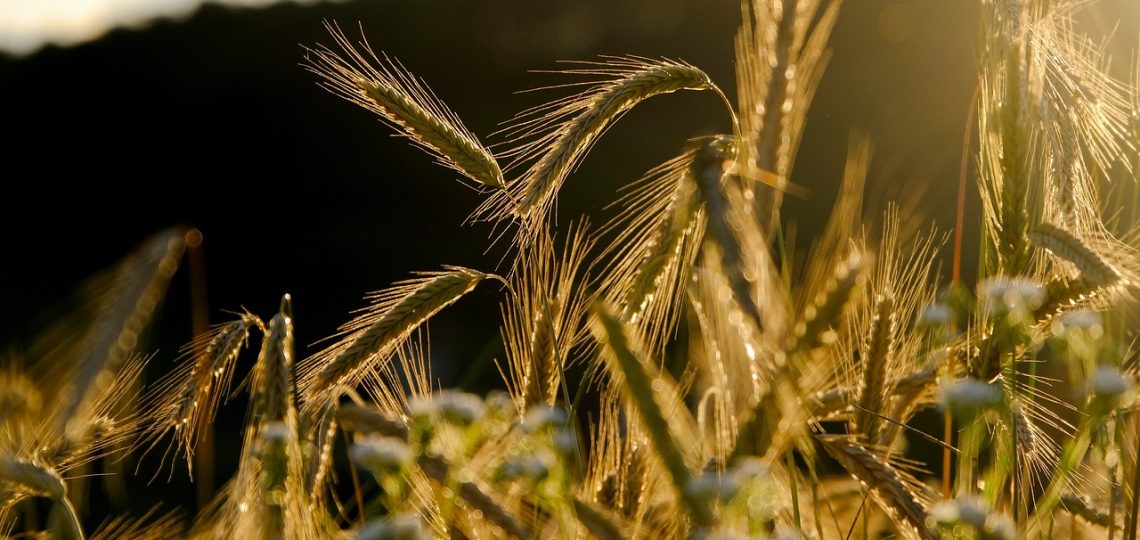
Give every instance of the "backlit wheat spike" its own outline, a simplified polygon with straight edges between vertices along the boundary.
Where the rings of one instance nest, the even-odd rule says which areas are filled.
[[[615,318],[612,308],[596,302],[591,310],[591,329],[595,337],[604,347],[606,352],[603,356],[607,371],[616,379],[635,407],[657,454],[664,464],[679,498],[684,504],[691,518],[697,526],[706,526],[711,523],[712,515],[706,501],[700,499],[688,489],[692,476],[681,450],[669,427],[670,423],[657,399],[653,388],[656,383],[651,377],[643,359],[639,358],[620,322]]]
[[[593,243],[587,240],[585,228],[581,226],[569,232],[560,253],[555,250],[553,238],[543,232],[534,244],[524,247],[510,278],[511,295],[503,308],[503,336],[507,359],[507,376],[520,411],[537,404],[553,404],[570,351],[584,336],[585,298],[581,293],[585,258]]]
[[[174,228],[151,237],[120,263],[109,277],[109,286],[100,294],[105,295],[84,346],[85,356],[74,360],[77,364],[54,365],[50,368],[61,372],[46,374],[44,380],[58,387],[56,395],[62,402],[56,418],[61,430],[82,429],[90,412],[91,405],[115,378],[115,373],[131,356],[179,264],[185,245],[185,229]]]
[[[607,246],[604,254],[610,261],[601,274],[607,277],[599,283],[603,295],[614,305],[620,306],[622,319],[642,329],[649,350],[660,350],[676,325],[687,284],[703,234],[705,220],[692,175],[692,164],[699,145],[689,144],[681,154],[651,169],[640,179],[626,188],[627,192],[613,204],[623,210],[601,230],[599,236],[613,232],[614,240],[602,242]]]
[[[41,496],[56,500],[64,498],[67,492],[66,486],[62,479],[56,471],[45,465],[6,454],[0,454],[0,495],[0,503],[7,506],[24,495],[30,495]]]
[[[731,163],[736,158],[740,140],[725,136],[717,136],[705,140],[695,156],[692,165],[692,174],[698,187],[698,193],[705,207],[708,220],[707,229],[710,239],[714,241],[719,249],[721,268],[728,282],[738,306],[757,328],[762,329],[765,323],[752,294],[753,287],[744,270],[745,249],[739,236],[740,229],[731,222],[730,197],[726,190],[732,188],[726,184],[733,181],[734,177],[727,174]]]
[[[877,427],[880,421],[873,413],[884,410],[886,403],[886,394],[890,391],[886,386],[887,369],[891,365],[895,351],[895,336],[896,332],[895,303],[892,296],[881,296],[875,300],[874,315],[871,319],[865,347],[862,351],[862,381],[860,387],[859,409],[855,414],[855,426],[869,440],[877,440]]]
[[[752,145],[743,153],[750,165],[775,175],[773,189],[759,188],[752,198],[763,229],[770,238],[774,235],[784,192],[788,186],[808,111],[829,57],[827,42],[836,21],[842,2],[822,2],[815,0],[792,2],[772,2],[764,0],[741,0],[743,22],[735,38],[738,104],[742,137]]]
[[[1080,495],[1072,493],[1065,493],[1061,499],[1061,506],[1071,513],[1089,522],[1106,528],[1112,524],[1109,513],[1097,507],[1090,501],[1086,498]]]
[[[292,308],[291,296],[287,294],[281,300],[280,311],[268,323],[257,362],[252,372],[250,406],[251,416],[249,420],[250,428],[260,429],[263,424],[274,422],[282,422],[295,432],[296,428],[295,407],[293,333]]]
[[[1104,289],[1088,280],[1079,277],[1072,279],[1057,277],[1046,283],[1046,301],[1034,311],[1035,320],[1043,321],[1074,308],[1083,306],[1099,298]]]
[[[251,329],[262,327],[261,320],[246,311],[238,320],[216,326],[209,332],[197,338],[184,348],[180,366],[157,383],[143,399],[144,407],[151,411],[152,420],[146,427],[146,436],[153,444],[168,433],[173,432],[176,451],[183,454],[192,473],[193,455],[198,439],[213,420],[220,402],[230,389],[237,357],[247,342]]]
[[[336,385],[355,386],[379,363],[385,361],[406,339],[419,326],[440,310],[450,305],[491,275],[461,267],[446,267],[445,271],[421,273],[421,277],[397,283],[392,288],[369,295],[372,305],[362,310],[363,314],[340,328],[339,342],[303,362],[301,368],[301,387],[306,400],[313,400]]]
[[[576,497],[572,502],[575,515],[590,534],[600,540],[621,540],[630,536],[623,534],[622,529],[618,522],[617,517],[606,511]]]
[[[797,299],[800,312],[806,311],[834,282],[838,268],[844,264],[844,260],[862,252],[853,248],[853,239],[859,238],[863,227],[865,190],[872,151],[869,135],[853,131],[848,140],[848,147],[843,176],[834,204],[828,216],[825,230],[810,246]]]
[[[1114,283],[1120,278],[1119,273],[1115,270],[1101,257],[1073,234],[1061,228],[1051,224],[1043,223],[1030,233],[1030,238],[1035,244],[1048,250],[1058,257],[1070,262],[1080,270],[1082,278],[1098,286],[1106,286]]]
[[[564,71],[569,74],[603,77],[586,91],[522,112],[505,133],[517,146],[505,155],[512,158],[509,168],[527,167],[520,177],[507,184],[508,193],[495,193],[476,212],[476,216],[497,220],[518,217],[527,229],[521,238],[528,239],[544,221],[562,184],[590,149],[598,136],[627,111],[648,98],[681,90],[708,90],[719,91],[703,71],[687,63],[664,59],[659,60],[636,57],[611,57],[598,62],[582,62],[583,68]]]
[[[102,525],[87,539],[92,540],[164,540],[184,537],[184,528],[182,516],[176,511],[157,516],[159,508],[155,507],[138,518],[115,517]]]
[[[921,484],[902,471],[863,446],[844,436],[819,436],[824,450],[869,491],[878,506],[892,518],[900,533],[907,537],[925,540],[935,540],[940,537],[926,525],[926,506],[923,498],[916,491]]]
[[[794,340],[788,348],[789,352],[809,351],[817,347],[830,344],[835,340],[835,331],[860,276],[863,260],[859,252],[853,251],[835,267],[833,276],[816,298],[807,307],[794,329]]]
[[[341,53],[322,46],[310,51],[305,68],[324,79],[324,87],[339,96],[379,115],[396,130],[435,157],[438,163],[486,186],[500,187],[504,185],[503,174],[495,158],[462,123],[459,119],[420,79],[386,56],[378,57],[365,42],[359,51],[335,24],[325,24]]]
[[[82,424],[74,420],[66,434],[57,433],[51,424],[46,424],[24,441],[24,448],[35,456],[35,460],[51,466],[58,473],[63,474],[87,464],[94,460],[132,449],[142,431],[145,412],[137,411],[133,399],[141,375],[149,357],[133,355],[120,366],[117,373],[106,382],[103,390],[89,406],[87,418]]]

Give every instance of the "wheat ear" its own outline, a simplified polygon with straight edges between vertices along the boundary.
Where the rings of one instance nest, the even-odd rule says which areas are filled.
[[[319,396],[336,385],[355,386],[366,376],[377,363],[383,361],[419,326],[440,310],[456,301],[483,280],[492,275],[461,267],[447,267],[445,271],[423,273],[420,277],[395,284],[392,288],[370,295],[373,305],[364,310],[364,314],[342,327],[339,335],[342,339],[337,344],[304,361],[301,367],[301,385],[307,400],[320,402]]]
[[[523,112],[506,133],[518,146],[506,154],[513,158],[511,166],[530,164],[522,176],[508,184],[509,193],[497,193],[475,213],[493,219],[522,218],[532,234],[543,221],[558,191],[566,178],[582,159],[598,136],[624,113],[641,102],[654,96],[682,90],[718,90],[703,71],[684,62],[633,57],[621,58],[615,57],[599,62],[585,62],[585,68],[565,71],[570,74],[605,77],[584,92]]]
[[[804,312],[794,329],[794,340],[787,348],[791,353],[809,351],[819,346],[831,344],[837,335],[833,329],[841,318],[861,273],[862,265],[862,257],[858,251],[852,251],[848,257],[840,262],[835,268],[833,277]]]
[[[599,284],[602,296],[621,308],[621,318],[642,330],[648,350],[662,350],[680,315],[686,287],[704,230],[705,220],[691,170],[698,145],[688,144],[681,154],[651,169],[635,182],[624,188],[626,193],[612,205],[622,211],[597,234],[615,233],[604,254],[611,261],[602,273],[606,278]]]
[[[1120,276],[1104,259],[1073,234],[1055,225],[1043,223],[1028,235],[1033,243],[1048,250],[1057,256],[1075,265],[1081,272],[1082,277],[1097,286],[1105,286],[1116,282]]]
[[[98,400],[115,378],[114,373],[130,358],[178,266],[185,246],[185,229],[174,228],[150,237],[116,268],[106,303],[100,307],[99,318],[86,349],[86,357],[80,360],[75,373],[70,365],[66,365],[67,372],[54,374],[64,387],[60,395],[62,402],[57,419],[63,433],[71,426],[82,426],[89,417],[91,404]]]
[[[305,68],[324,79],[325,87],[335,94],[379,115],[396,130],[437,158],[438,163],[486,186],[501,187],[504,183],[502,171],[495,158],[462,123],[459,119],[420,79],[386,56],[379,58],[365,42],[362,51],[357,49],[336,25],[325,24],[343,55],[323,46],[312,51]]]
[[[176,449],[184,454],[192,474],[193,453],[199,437],[213,420],[220,402],[231,386],[236,360],[242,348],[246,345],[251,329],[264,326],[257,317],[247,312],[237,320],[217,326],[208,333],[201,336],[184,348],[185,363],[164,378],[143,399],[146,408],[154,411],[143,436],[154,444],[167,433],[173,431]]]
[[[865,447],[844,436],[818,436],[825,451],[833,458],[856,480],[860,482],[870,493],[875,501],[892,519],[899,527],[900,532],[908,537],[926,540],[936,540],[940,537],[926,526],[926,508],[914,488],[917,482]]]
[[[658,455],[664,464],[675,488],[691,517],[698,526],[706,526],[712,522],[711,512],[705,501],[689,490],[692,474],[687,465],[679,445],[674,439],[664,412],[655,395],[654,387],[656,383],[650,375],[645,364],[632,347],[624,329],[609,307],[602,303],[595,303],[591,309],[591,329],[599,343],[605,347],[604,363],[613,378],[622,382],[621,386],[630,396]]]
[[[628,537],[617,523],[617,517],[604,510],[593,505],[579,498],[573,498],[572,503],[575,514],[579,521],[592,536],[600,540],[621,540]]]
[[[863,376],[860,389],[859,410],[855,415],[855,426],[870,442],[877,439],[877,426],[880,420],[873,412],[883,410],[888,391],[886,378],[888,366],[894,353],[896,322],[894,310],[895,306],[894,298],[888,296],[880,296],[876,301],[866,344],[862,352]]]
[[[17,497],[21,494],[29,494],[43,496],[53,500],[59,500],[66,496],[67,489],[62,479],[54,470],[47,466],[6,454],[0,454],[0,492],[6,492],[0,501],[7,505],[13,496]]]
[[[692,163],[691,172],[696,182],[698,192],[706,210],[708,234],[719,248],[721,270],[730,287],[736,304],[750,319],[758,330],[764,327],[759,307],[753,298],[751,282],[745,274],[745,249],[739,237],[740,227],[732,221],[733,209],[731,205],[728,183],[734,178],[729,172],[730,166],[738,155],[740,139],[730,136],[715,136],[702,141]]]

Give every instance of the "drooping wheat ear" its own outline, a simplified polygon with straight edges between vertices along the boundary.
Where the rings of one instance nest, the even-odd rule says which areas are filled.
[[[846,436],[817,436],[826,452],[833,458],[856,480],[868,490],[879,507],[892,518],[900,533],[908,537],[926,540],[935,540],[940,537],[926,525],[926,507],[924,498],[919,495],[921,483],[892,465],[875,453]]]
[[[562,184],[588,151],[598,136],[627,111],[646,99],[680,90],[710,90],[719,91],[703,71],[686,63],[672,60],[635,57],[611,57],[598,62],[582,62],[583,68],[563,71],[574,75],[597,76],[605,78],[584,92],[524,111],[505,132],[516,147],[504,155],[513,158],[509,167],[527,166],[526,172],[507,186],[509,193],[496,193],[476,211],[476,216],[495,220],[519,217],[530,230],[543,223]]]
[[[304,67],[324,80],[323,86],[335,94],[381,116],[390,126],[437,158],[438,163],[486,186],[500,187],[504,185],[503,174],[495,158],[463,124],[457,116],[420,79],[386,56],[378,57],[366,42],[361,44],[363,50],[358,50],[335,24],[325,24],[342,54],[322,46],[312,51]]]
[[[1105,289],[1082,277],[1078,277],[1074,279],[1054,278],[1045,284],[1046,298],[1044,303],[1034,311],[1035,320],[1040,322],[1073,308],[1085,305],[1100,297]]]
[[[835,268],[833,277],[816,297],[813,302],[806,307],[794,330],[794,339],[788,349],[792,353],[812,350],[819,346],[831,344],[835,339],[834,327],[837,327],[861,273],[863,259],[859,251],[852,251],[847,258],[841,261]]]
[[[862,351],[862,379],[860,387],[859,409],[855,415],[855,426],[869,440],[876,440],[879,418],[872,413],[884,410],[889,390],[886,386],[887,371],[895,351],[895,335],[896,331],[895,302],[892,296],[886,295],[876,299],[865,346]]]
[[[247,344],[251,329],[263,327],[262,321],[246,311],[238,320],[217,326],[185,347],[181,366],[158,382],[143,399],[144,407],[152,412],[153,420],[146,426],[144,436],[151,445],[173,430],[176,452],[184,454],[192,475],[193,455],[198,439],[213,420],[220,402],[230,389],[236,361],[242,348]]]
[[[576,497],[572,501],[574,512],[579,521],[592,536],[601,540],[620,540],[630,537],[623,533],[616,516],[601,508],[596,507],[588,502]]]
[[[60,372],[50,373],[43,380],[56,387],[61,404],[56,417],[61,433],[71,429],[82,429],[91,414],[91,407],[116,379],[114,375],[132,355],[179,264],[185,245],[185,229],[174,228],[155,235],[147,240],[120,264],[108,278],[109,284],[101,294],[106,295],[98,307],[98,313],[83,349],[84,357],[76,359],[77,365],[64,362],[52,362]]]
[[[600,275],[606,276],[599,284],[601,295],[620,308],[622,319],[640,328],[649,350],[656,351],[664,347],[682,310],[683,297],[703,233],[705,220],[691,172],[692,165],[698,146],[690,143],[681,154],[655,167],[624,189],[626,193],[611,205],[622,210],[598,232],[599,237],[614,232],[614,239],[601,242],[608,246],[602,255],[610,261]]]
[[[1048,250],[1057,256],[1075,265],[1081,272],[1081,277],[1098,286],[1106,286],[1115,283],[1120,277],[1119,273],[1099,255],[1073,234],[1057,226],[1044,222],[1029,234],[1031,241],[1038,246]]]
[[[1113,524],[1109,513],[1097,507],[1090,501],[1086,498],[1078,494],[1070,493],[1064,493],[1061,498],[1061,504],[1066,510],[1072,514],[1080,517],[1090,523],[1103,527],[1108,527]]]
[[[605,352],[602,356],[607,370],[631,399],[658,456],[663,463],[682,502],[696,525],[705,526],[711,523],[712,515],[707,503],[689,489],[692,476],[679,445],[674,439],[664,412],[655,395],[654,386],[657,382],[651,377],[643,359],[631,344],[625,330],[609,306],[599,302],[591,307],[591,329],[598,342],[604,346]]]
[[[301,363],[300,385],[307,403],[318,403],[321,395],[338,385],[355,386],[379,363],[386,360],[407,338],[414,330],[440,310],[456,301],[483,280],[494,276],[462,267],[445,267],[446,271],[421,273],[421,277],[397,283],[392,288],[368,295],[372,305],[363,310],[363,314],[340,328],[339,342]]]
[[[0,503],[5,507],[25,495],[33,495],[46,497],[53,500],[60,500],[65,498],[67,492],[66,485],[61,477],[51,468],[43,464],[30,461],[5,453],[0,453]]]

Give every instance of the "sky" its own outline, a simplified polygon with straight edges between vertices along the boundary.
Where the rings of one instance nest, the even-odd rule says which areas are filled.
[[[0,5],[0,50],[13,54],[28,54],[47,44],[72,45],[95,39],[116,27],[140,28],[157,19],[184,19],[198,9],[205,0],[4,0]],[[282,0],[210,0],[211,3],[239,7],[263,7]],[[312,3],[318,0],[288,0],[303,3]]]

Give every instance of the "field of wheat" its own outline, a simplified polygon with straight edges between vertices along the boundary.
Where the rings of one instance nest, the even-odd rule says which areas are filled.
[[[913,201],[876,205],[864,197],[873,141],[853,132],[828,223],[803,254],[795,252],[782,202],[803,193],[793,168],[813,99],[829,60],[828,38],[843,8],[839,0],[743,0],[735,45],[736,81],[715,81],[697,66],[668,57],[610,56],[564,64],[557,99],[521,112],[485,143],[409,68],[368,44],[366,28],[327,22],[328,43],[306,46],[301,63],[331,93],[366,109],[485,197],[469,221],[491,225],[493,253],[481,269],[440,264],[366,296],[364,306],[310,353],[294,343],[292,298],[283,292],[277,313],[236,312],[183,347],[177,369],[158,378],[146,376],[153,353],[138,346],[172,279],[203,242],[199,230],[178,227],[158,233],[82,288],[78,308],[55,319],[20,353],[0,357],[0,535],[5,538],[98,539],[732,538],[911,539],[1137,538],[1140,516],[1140,415],[1136,404],[1138,295],[1140,287],[1140,61],[1130,81],[1112,76],[1101,44],[1073,22],[1088,0],[978,0],[977,78],[967,129],[956,227],[943,231],[931,226]],[[558,220],[557,197],[611,126],[644,101],[679,91],[706,92],[722,102],[731,132],[696,137],[617,194],[615,218],[596,226],[587,216]],[[441,388],[432,370],[428,321],[478,287],[497,291],[503,351],[495,360],[503,390],[480,395]],[[146,516],[80,516],[108,487],[90,480],[97,472],[164,478],[194,473],[204,439],[240,438],[237,471],[195,517],[159,504]],[[238,394],[249,400],[241,433],[219,433],[213,424],[219,410]],[[965,220],[982,221],[980,239],[962,239]],[[962,279],[962,259],[978,260],[975,284]],[[970,189],[980,195],[981,209],[966,213],[961,205]],[[964,245],[980,245],[976,256],[963,257]]]

